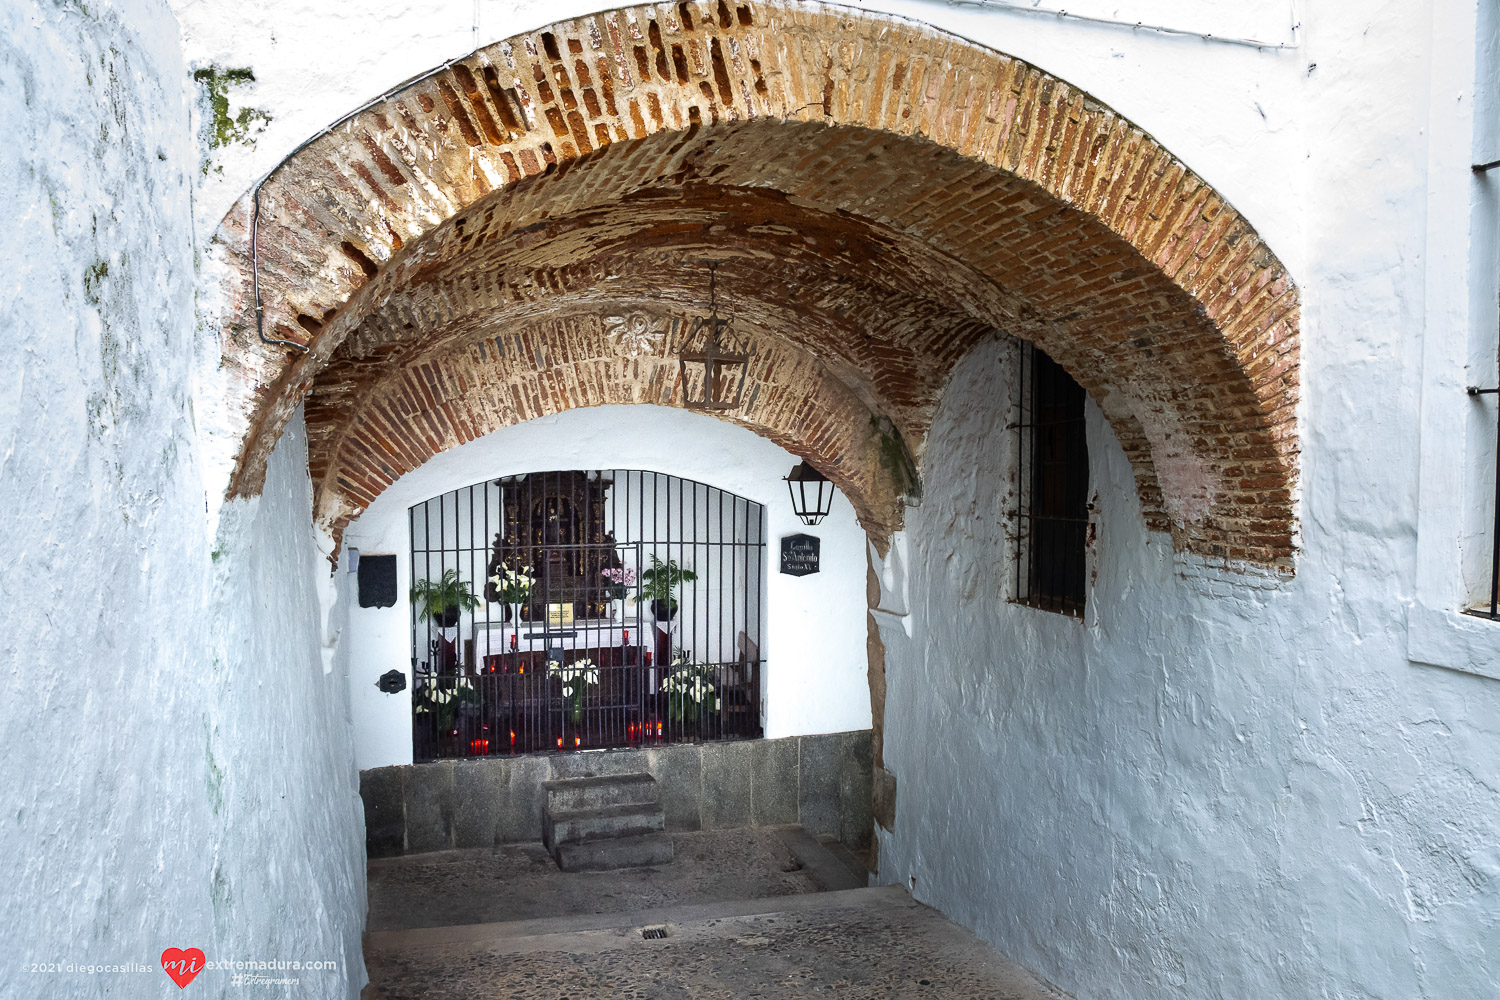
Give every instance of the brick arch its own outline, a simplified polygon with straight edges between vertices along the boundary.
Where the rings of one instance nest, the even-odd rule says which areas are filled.
[[[385,488],[441,451],[519,423],[577,408],[617,404],[680,405],[685,389],[701,393],[701,377],[682,384],[673,354],[681,347],[686,329],[653,302],[593,302],[593,308],[539,316],[507,326],[504,332],[451,349],[383,366],[379,379],[365,388],[352,409],[316,391],[308,401],[310,471],[318,490],[316,517],[338,536]],[[810,460],[843,490],[866,529],[880,537],[894,531],[902,487],[883,466],[871,425],[878,419],[861,399],[808,354],[773,336],[745,337],[752,358],[745,384],[745,407],[730,420]]]
[[[1291,568],[1299,300],[1288,274],[1244,219],[1200,178],[1137,127],[1084,93],[1028,64],[911,22],[834,7],[691,2],[616,10],[570,21],[493,45],[376,103],[293,157],[263,186],[259,251],[267,333],[308,344],[307,355],[258,343],[248,305],[247,202],[233,210],[218,234],[238,306],[228,318],[227,370],[242,387],[243,444],[230,493],[255,492],[279,427],[330,368],[419,355],[425,348],[390,339],[352,351],[403,296],[412,338],[426,336],[420,285],[477,283],[480,269],[464,262],[494,240],[517,252],[507,266],[526,268],[525,251],[539,231],[555,242],[568,216],[590,217],[573,230],[577,241],[661,190],[772,191],[811,214],[862,221],[867,231],[931,247],[933,260],[954,262],[966,281],[942,291],[946,331],[967,322],[1032,338],[1073,372],[1103,406],[1133,463],[1149,522],[1199,554]],[[814,353],[842,382],[890,385],[902,362],[885,350]],[[567,264],[533,261],[527,280],[539,288]],[[920,437],[919,406],[905,429]],[[874,163],[881,182],[861,181]]]

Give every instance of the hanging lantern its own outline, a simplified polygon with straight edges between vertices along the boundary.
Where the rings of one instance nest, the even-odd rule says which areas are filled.
[[[785,479],[788,484],[794,511],[806,525],[817,525],[830,511],[835,488],[825,477],[804,460],[793,469]]]
[[[689,409],[727,411],[740,407],[750,355],[726,350],[719,336],[728,332],[732,320],[717,315],[715,278],[717,261],[710,265],[710,315],[695,317],[679,357],[679,369],[683,387],[684,406]],[[690,364],[703,366],[703,388],[700,396],[694,398],[688,387],[688,368]],[[705,333],[703,346],[698,350],[692,346],[700,331]],[[731,383],[735,386],[732,394],[724,393],[723,388]]]

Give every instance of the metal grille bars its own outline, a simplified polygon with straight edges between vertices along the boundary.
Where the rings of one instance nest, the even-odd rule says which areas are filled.
[[[453,491],[410,508],[414,756],[415,760],[583,749],[757,736],[760,732],[765,543],[763,509],[754,502],[692,480],[639,470],[572,470],[505,477]]]
[[[1018,506],[1016,512],[1014,602],[1081,618],[1086,602],[1086,556],[1089,476],[1083,389],[1055,362],[1029,343],[1021,342],[1017,366],[1016,405]]]

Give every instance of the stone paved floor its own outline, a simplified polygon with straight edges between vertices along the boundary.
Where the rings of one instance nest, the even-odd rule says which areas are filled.
[[[370,914],[364,952],[371,980],[363,1000],[564,1000],[765,998],[769,1000],[833,996],[853,1000],[915,997],[936,1000],[1057,1000],[1062,997],[896,886],[869,890],[844,860],[794,827],[673,835],[677,859],[670,865],[601,873],[561,873],[538,843],[375,860],[369,866]],[[663,928],[665,939],[645,939],[645,928]]]
[[[837,997],[852,1000],[927,998],[934,1000],[1062,1000],[1062,996],[895,886],[786,897],[749,904],[705,904],[648,913],[544,921],[530,926],[496,925],[368,935],[365,953],[371,979],[363,1000],[616,1000],[720,1000]],[[670,935],[662,940],[643,940],[641,921],[659,921]]]
[[[676,860],[670,865],[610,872],[562,873],[540,844],[512,844],[486,849],[448,851],[372,861],[369,866],[369,931],[472,924],[625,911],[681,904],[774,897],[816,892],[824,888],[805,870],[775,829],[762,828],[673,835]]]

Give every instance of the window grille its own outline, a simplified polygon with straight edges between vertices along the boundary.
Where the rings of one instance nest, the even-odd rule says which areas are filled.
[[[1500,426],[1497,425],[1495,453],[1495,487],[1492,499],[1494,519],[1491,534],[1491,555],[1489,601],[1487,607],[1466,609],[1467,613],[1492,620],[1500,619],[1500,586]],[[1500,388],[1481,388],[1470,386],[1467,391],[1471,397],[1500,394]],[[1500,419],[1500,407],[1497,407],[1497,419]]]
[[[1489,599],[1487,605],[1479,608],[1467,608],[1467,613],[1492,620],[1500,620],[1500,399],[1497,399],[1497,424],[1495,438],[1493,442],[1495,461],[1494,480],[1494,490],[1491,496],[1492,521],[1490,537],[1491,547],[1489,574]],[[1472,172],[1481,178],[1500,167],[1500,159],[1487,162],[1473,164]],[[1492,395],[1500,396],[1500,388],[1469,386],[1466,391],[1471,398]]]
[[[1016,512],[1014,602],[1081,618],[1086,603],[1086,548],[1089,519],[1089,475],[1085,419],[1086,393],[1055,361],[1029,343],[1021,342],[1017,367],[1017,484],[1018,508]]]
[[[760,736],[763,598],[766,551],[762,505],[692,480],[641,470],[575,470],[504,477],[450,492],[409,508],[412,582],[438,583],[456,577],[475,598],[435,615],[417,598],[410,607],[414,760],[624,747]],[[670,563],[692,576],[666,578],[662,598],[648,587]],[[504,586],[506,568],[531,578],[526,594]]]

